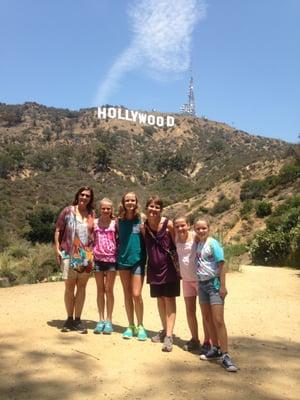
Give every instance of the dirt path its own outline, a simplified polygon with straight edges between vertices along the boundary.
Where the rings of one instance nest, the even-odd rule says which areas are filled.
[[[92,331],[97,319],[95,296],[95,283],[93,279],[89,281],[84,316],[89,318],[89,335],[81,335],[74,332],[62,334],[59,330],[65,316],[63,301],[63,282],[15,287],[0,290],[1,331],[0,336],[0,399],[35,399],[44,400],[61,399],[66,400],[89,399],[128,399],[132,400],[163,399],[205,400],[260,399],[270,400],[289,399],[299,399],[300,389],[299,379],[300,333],[300,272],[286,269],[254,267],[243,267],[243,273],[228,274],[229,295],[226,304],[226,317],[230,339],[231,352],[240,369],[237,374],[230,374],[216,364],[200,361],[198,356],[184,352],[181,347],[185,340],[190,339],[186,322],[183,299],[178,300],[178,315],[176,325],[176,344],[172,353],[162,353],[160,345],[149,342],[128,341],[122,340],[120,333],[126,324],[121,286],[118,278],[115,289],[116,299],[114,318],[116,331],[110,336],[94,335]],[[149,298],[149,288],[144,286],[145,312],[145,325],[153,334],[160,328],[155,301]]]

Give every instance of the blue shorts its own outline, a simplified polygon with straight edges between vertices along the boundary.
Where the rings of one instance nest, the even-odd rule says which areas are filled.
[[[130,271],[132,275],[140,275],[144,276],[145,274],[145,265],[140,263],[136,263],[135,265],[131,266],[125,266],[118,264],[117,269],[118,270],[128,270]]]
[[[198,292],[199,298],[199,303],[202,304],[209,304],[214,305],[218,304],[220,305],[224,305],[224,301],[221,297],[219,293],[219,288],[220,282],[219,277],[217,277],[204,281],[199,281],[199,288]]]
[[[116,263],[105,262],[96,260],[94,262],[94,272],[101,272],[112,271],[116,271]]]

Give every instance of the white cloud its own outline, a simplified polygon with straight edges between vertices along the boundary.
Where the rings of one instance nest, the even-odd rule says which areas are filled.
[[[132,4],[129,10],[130,25],[133,35],[132,42],[117,59],[112,66],[103,82],[99,86],[96,98],[96,104],[101,105],[105,103],[112,92],[115,91],[124,74],[128,71],[140,67],[146,68],[153,78],[154,77],[163,74],[179,73],[187,70],[190,65],[190,53],[192,34],[197,22],[206,16],[206,8],[204,0],[135,0]]]

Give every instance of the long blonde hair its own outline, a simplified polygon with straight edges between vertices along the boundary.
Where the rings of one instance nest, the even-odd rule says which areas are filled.
[[[118,216],[120,219],[126,219],[126,214],[125,201],[125,197],[129,194],[134,195],[136,200],[136,206],[134,212],[134,217],[139,217],[140,215],[138,198],[136,194],[133,192],[126,192],[128,193],[124,193],[121,199],[121,201],[119,205],[119,209]]]

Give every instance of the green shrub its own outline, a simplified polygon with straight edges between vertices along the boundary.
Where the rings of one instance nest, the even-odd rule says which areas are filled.
[[[300,268],[300,223],[298,223],[298,225],[294,227],[291,231],[291,236],[290,234],[291,239],[290,248],[291,246],[291,251],[289,257],[289,265],[294,266]]]
[[[224,196],[214,205],[210,211],[211,216],[212,215],[215,215],[223,213],[225,211],[229,210],[233,201],[225,196]]]
[[[240,197],[241,201],[244,201],[248,199],[261,199],[265,193],[267,188],[267,187],[265,182],[260,180],[249,180],[245,182],[242,184],[241,189]]]
[[[229,244],[225,246],[224,247],[225,260],[232,257],[238,257],[242,255],[248,251],[248,247],[244,244]]]
[[[253,264],[268,265],[282,265],[285,263],[290,250],[289,239],[290,241],[290,235],[286,233],[282,232],[271,232],[267,230],[258,233],[253,240],[250,246],[250,253],[252,260]]]
[[[39,170],[41,171],[48,172],[52,170],[55,164],[55,162],[51,153],[49,150],[37,150],[29,159],[30,165],[34,168]]]
[[[5,153],[0,153],[0,178],[7,178],[9,174],[14,168],[14,162],[13,158],[9,155]]]
[[[14,258],[10,256],[8,252],[4,252],[0,254],[0,276],[8,278],[10,283],[16,283],[18,277],[17,273],[18,263]]]
[[[27,246],[25,254],[18,253],[15,246],[10,247],[4,252],[0,254],[0,276],[8,278],[11,284],[15,285],[16,284],[35,283],[50,279],[53,276],[60,277],[60,271],[55,259],[53,248],[51,245],[42,244],[38,244],[34,246]]]
[[[18,267],[18,271],[17,274],[19,283],[36,283],[41,282],[50,278],[52,274],[57,274],[59,271],[54,255],[53,247],[49,245],[43,244],[38,244],[32,248],[28,256],[22,259]]]
[[[256,206],[256,216],[259,218],[263,218],[271,214],[272,212],[272,207],[271,203],[264,201],[260,201]]]
[[[247,200],[243,202],[242,208],[240,210],[240,215],[242,219],[248,219],[253,208],[253,201],[249,199],[247,199]]]
[[[300,176],[300,165],[289,164],[283,166],[279,173],[280,183],[285,184],[293,182],[297,180]]]

